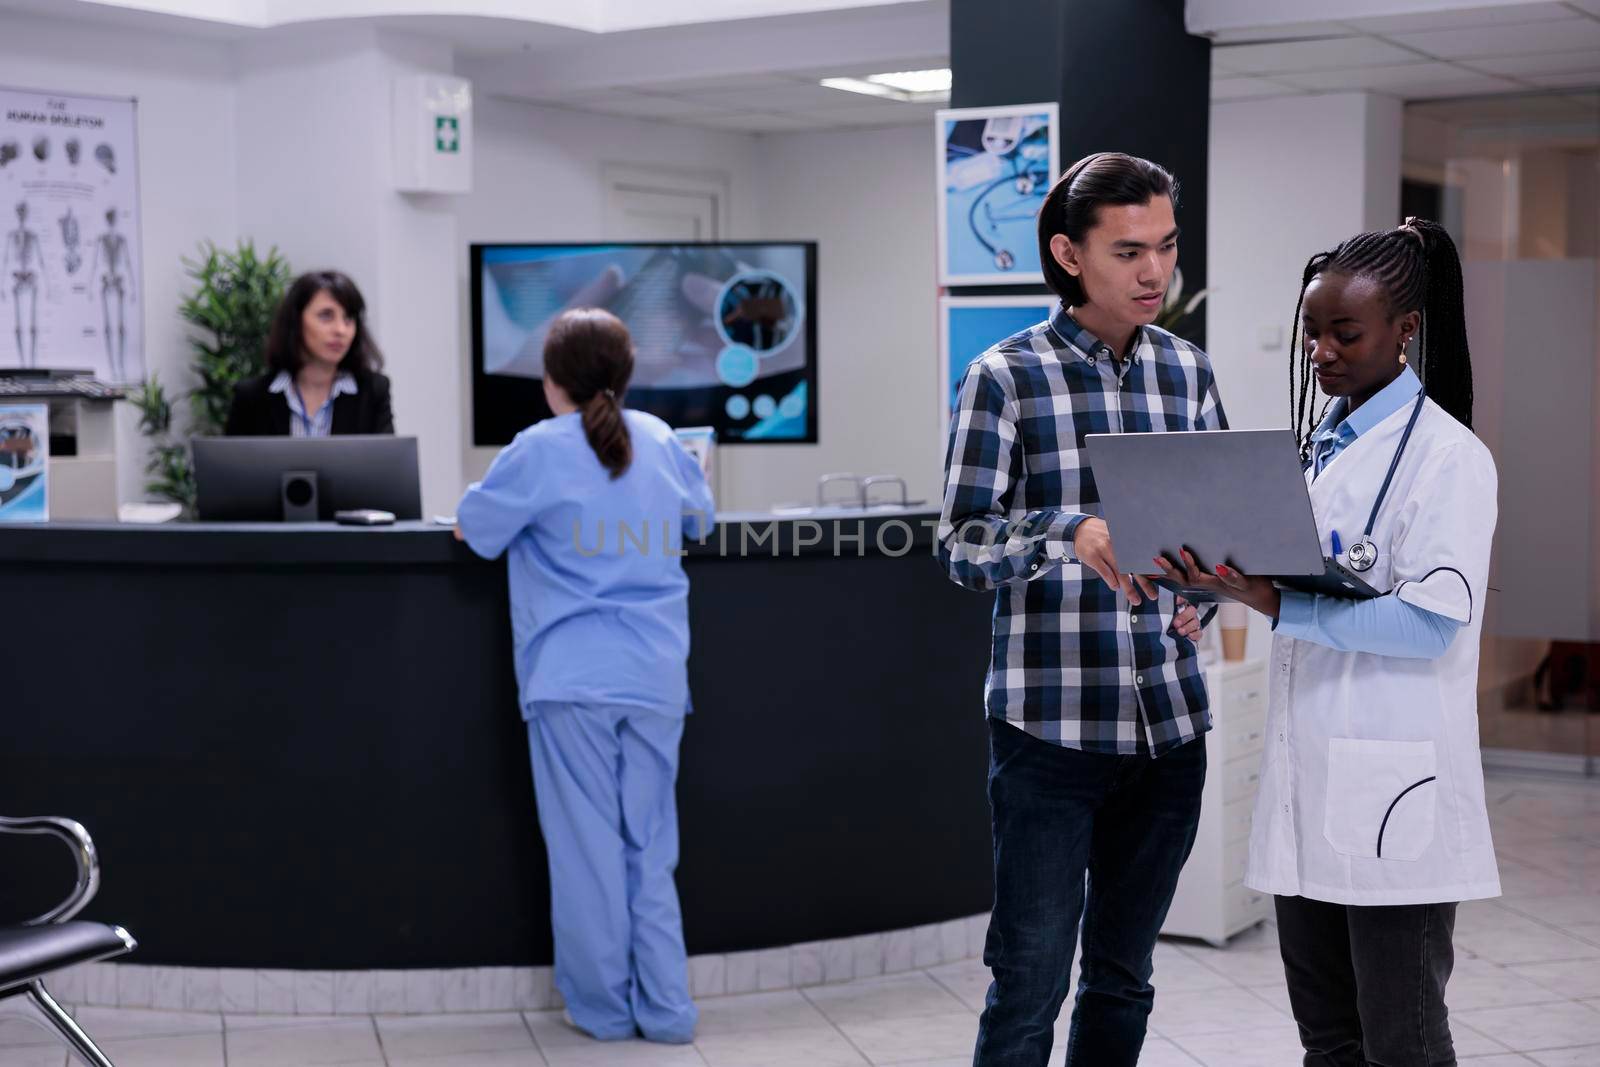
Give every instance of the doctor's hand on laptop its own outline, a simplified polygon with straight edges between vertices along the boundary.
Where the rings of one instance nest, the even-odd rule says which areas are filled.
[[[1219,564],[1214,567],[1214,573],[1204,570],[1188,549],[1181,552],[1183,566],[1179,567],[1165,557],[1158,557],[1154,561],[1166,578],[1192,589],[1203,589],[1215,595],[1242,603],[1268,617],[1276,619],[1281,609],[1281,593],[1271,579],[1246,576],[1235,568]]]

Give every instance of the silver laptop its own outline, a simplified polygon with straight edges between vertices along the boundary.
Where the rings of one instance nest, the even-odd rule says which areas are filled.
[[[1180,563],[1180,550],[1187,547],[1207,570],[1225,562],[1248,575],[1271,577],[1287,587],[1357,599],[1380,595],[1361,578],[1328,555],[1319,538],[1295,438],[1289,429],[1095,434],[1085,437],[1093,475],[1119,565],[1131,573],[1158,574],[1154,559],[1159,555]],[[1187,590],[1190,599],[1203,595],[1197,590]]]

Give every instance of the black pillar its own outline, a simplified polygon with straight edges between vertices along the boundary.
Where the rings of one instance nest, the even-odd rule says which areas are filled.
[[[1179,260],[1188,295],[1204,288],[1206,273],[1207,157],[1209,129],[1210,41],[1186,32],[1183,0],[951,0],[952,107],[977,107],[1057,101],[1060,107],[1062,168],[1095,151],[1120,151],[1158,161],[1174,173],[1181,185],[1177,219],[1182,231]],[[1187,332],[1204,343],[1204,304]]]

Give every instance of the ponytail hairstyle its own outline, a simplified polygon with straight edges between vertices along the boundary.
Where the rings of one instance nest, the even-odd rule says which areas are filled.
[[[1325,402],[1319,412],[1313,405],[1313,363],[1300,334],[1305,290],[1313,279],[1324,273],[1372,277],[1387,293],[1391,319],[1412,311],[1420,312],[1418,369],[1425,394],[1470,430],[1472,425],[1473,392],[1470,355],[1466,331],[1462,267],[1456,247],[1446,230],[1436,222],[1409,216],[1403,225],[1390,230],[1362,233],[1312,257],[1306,264],[1291,329],[1290,388],[1291,413],[1303,459],[1309,457],[1312,436],[1332,401]]]
[[[604,308],[572,308],[561,313],[549,329],[543,351],[545,373],[579,408],[587,441],[613,480],[621,476],[630,466],[632,455],[631,441],[622,413],[622,401],[634,367],[634,348],[630,333],[622,321]]]

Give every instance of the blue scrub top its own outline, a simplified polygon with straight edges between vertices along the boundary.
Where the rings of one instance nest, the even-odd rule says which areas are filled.
[[[517,676],[525,719],[539,702],[633,705],[673,715],[687,713],[688,583],[680,558],[683,536],[701,537],[713,521],[714,502],[702,470],[663,421],[642,411],[624,410],[633,450],[633,462],[620,478],[613,480],[588,444],[579,413],[553,417],[524,430],[495,459],[483,480],[468,487],[458,507],[458,523],[466,542],[478,555],[492,559],[506,551]]]

